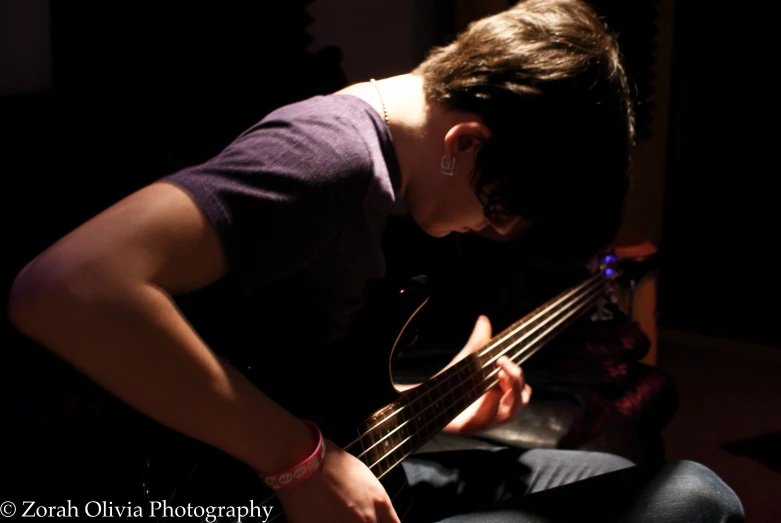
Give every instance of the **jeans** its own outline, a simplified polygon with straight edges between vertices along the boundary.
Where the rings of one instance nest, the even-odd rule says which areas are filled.
[[[526,450],[502,447],[495,449],[458,450],[414,455],[402,462],[415,500],[404,523],[481,523],[626,522],[735,523],[744,521],[743,508],[736,494],[714,473],[703,465],[689,461],[669,461],[653,465],[636,466],[626,459],[606,453],[565,450],[538,449]]]

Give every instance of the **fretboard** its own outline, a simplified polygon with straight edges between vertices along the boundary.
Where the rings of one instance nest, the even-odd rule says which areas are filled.
[[[497,383],[497,359],[503,355],[520,364],[590,309],[604,297],[605,278],[600,272],[582,283],[563,292],[528,314],[492,338],[483,348],[452,365],[423,384],[404,393],[398,400],[384,408],[372,418],[371,426],[354,442],[345,449],[359,458],[380,478],[438,433],[459,414]]]

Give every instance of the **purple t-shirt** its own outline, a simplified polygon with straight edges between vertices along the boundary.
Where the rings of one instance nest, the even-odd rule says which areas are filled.
[[[376,110],[361,99],[347,94],[315,97],[277,109],[242,134],[213,159],[162,178],[186,190],[206,214],[222,240],[230,264],[230,277],[239,293],[242,312],[258,331],[256,341],[243,334],[240,339],[262,351],[276,363],[295,362],[302,348],[308,351],[322,349],[345,335],[356,311],[363,305],[367,285],[384,277],[386,268],[382,247],[383,232],[390,216],[404,214],[404,205],[396,195],[400,186],[400,172],[388,129]],[[224,329],[248,329],[236,321]],[[294,350],[279,353],[279,343]],[[219,327],[209,332],[218,338]]]

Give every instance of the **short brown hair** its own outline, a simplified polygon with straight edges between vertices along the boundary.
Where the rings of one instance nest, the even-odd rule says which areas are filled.
[[[473,177],[476,191],[483,196],[488,217],[501,213],[523,216],[549,244],[548,248],[564,248],[573,253],[590,254],[611,242],[620,225],[628,184],[630,150],[635,142],[634,119],[630,90],[615,37],[588,4],[578,0],[525,0],[499,14],[474,22],[448,46],[437,48],[412,72],[423,78],[427,97],[451,110],[469,111],[480,116],[493,134],[478,150]]]

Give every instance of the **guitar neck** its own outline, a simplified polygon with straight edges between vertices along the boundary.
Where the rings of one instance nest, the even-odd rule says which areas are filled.
[[[616,279],[618,272],[613,268],[617,258],[611,255],[612,261],[607,258],[600,272],[555,297],[525,316],[491,339],[485,346],[454,364],[423,384],[402,394],[398,399],[380,410],[358,428],[360,436],[344,449],[360,459],[383,483],[402,521],[404,511],[409,509],[408,491],[405,487],[407,477],[396,466],[437,434],[460,413],[497,383],[497,359],[504,356],[519,364],[523,362],[558,334],[604,299],[610,282]],[[233,468],[205,467],[200,463],[192,469],[186,481],[196,486],[182,489],[178,487],[166,497],[171,503],[181,504],[188,499],[188,492],[205,492],[211,489],[216,489],[233,497],[238,493],[237,485],[248,488],[252,492],[264,487],[254,473],[249,474],[244,464],[236,471],[238,475],[247,474],[253,478],[245,484],[221,481],[217,484],[208,482],[215,470],[235,472]],[[274,510],[268,521],[284,521],[284,510]],[[280,505],[274,494],[269,495],[261,504],[276,507]]]
[[[380,478],[438,433],[459,414],[498,382],[496,360],[504,355],[519,365],[604,298],[606,278],[599,273],[563,292],[528,314],[491,339],[482,349],[468,356],[416,388],[409,390],[396,401],[375,414],[363,434],[345,449],[358,457]]]

